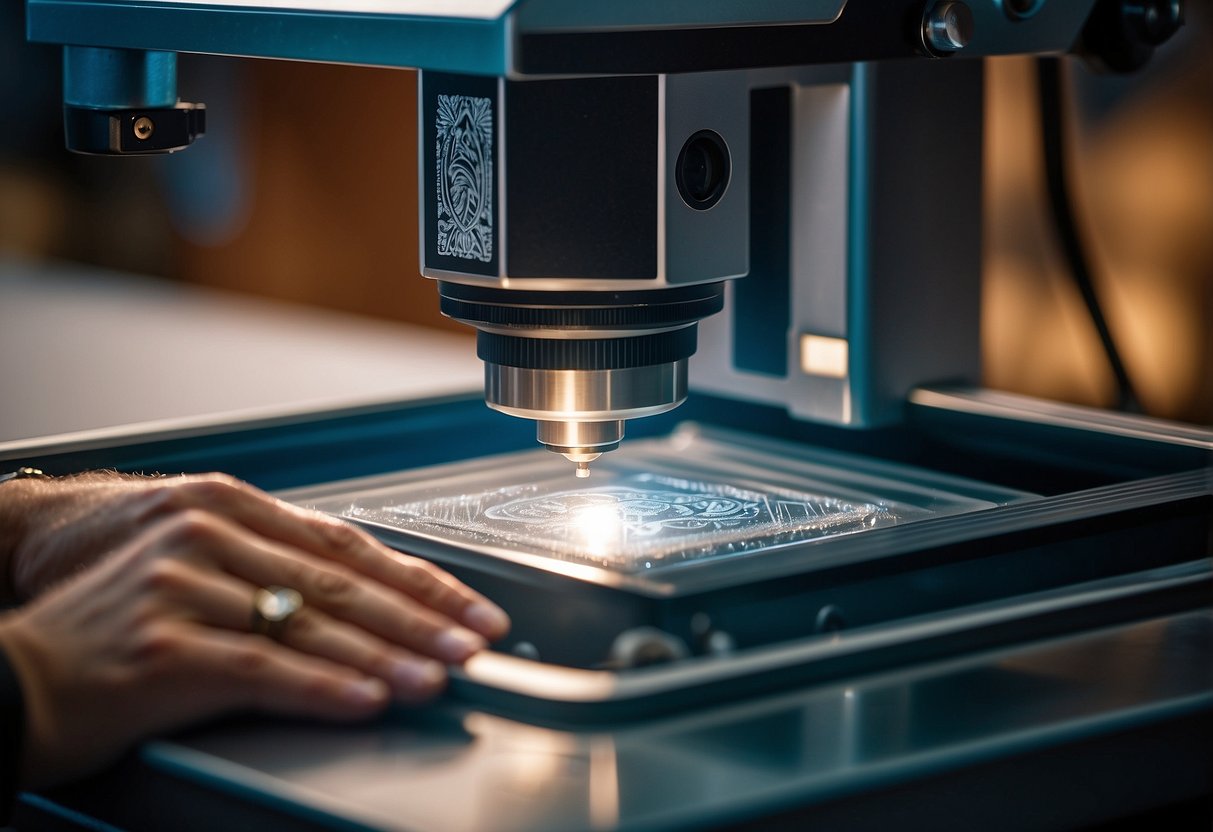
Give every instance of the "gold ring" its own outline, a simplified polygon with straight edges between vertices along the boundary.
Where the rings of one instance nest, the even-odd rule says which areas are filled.
[[[254,597],[251,628],[253,633],[276,639],[280,638],[291,617],[303,607],[303,596],[295,590],[276,586],[270,586],[257,590]]]

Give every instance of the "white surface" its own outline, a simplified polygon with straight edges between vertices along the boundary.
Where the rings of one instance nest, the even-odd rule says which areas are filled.
[[[188,421],[221,415],[242,418],[481,391],[484,375],[472,338],[176,284],[64,264],[29,263],[0,259],[0,442],[155,421]]]

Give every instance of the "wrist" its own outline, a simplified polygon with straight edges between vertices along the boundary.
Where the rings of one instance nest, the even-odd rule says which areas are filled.
[[[48,772],[38,750],[46,743],[40,738],[46,735],[48,696],[40,682],[44,675],[46,662],[39,658],[49,656],[47,645],[43,644],[29,622],[24,609],[0,615],[0,648],[10,677],[7,682],[9,688],[7,705],[16,711],[5,715],[12,722],[8,727],[18,741],[8,762],[12,784],[24,790],[46,785]]]
[[[9,824],[22,773],[23,756],[25,744],[25,698],[20,677],[9,656],[6,633],[11,615],[0,615],[0,735],[5,739],[0,745],[0,823]]]
[[[53,488],[46,478],[18,477],[0,483],[0,605],[10,604],[18,600],[15,589],[14,574],[17,553],[37,520],[40,505]]]

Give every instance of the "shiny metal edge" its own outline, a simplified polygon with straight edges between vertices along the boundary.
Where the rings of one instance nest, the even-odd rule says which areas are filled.
[[[732,654],[727,661],[712,657],[697,657],[670,666],[633,670],[622,673],[545,664],[501,653],[491,652],[475,655],[463,668],[451,668],[452,680],[481,685],[536,699],[580,704],[630,700],[851,654],[900,645],[1101,602],[1128,599],[1143,592],[1197,586],[1213,579],[1213,560],[1204,560],[1145,572],[1094,581],[1039,593],[852,631],[842,631],[827,641],[819,636]],[[995,649],[1006,651],[1022,649],[1021,645]],[[1073,636],[1061,636],[1045,642],[1062,640]],[[1103,630],[1132,626],[1121,624]]]
[[[1213,692],[1127,704],[1111,704],[1098,713],[1058,720],[1008,733],[991,724],[985,737],[879,762],[867,762],[824,777],[810,775],[797,778],[775,790],[765,790],[758,794],[759,805],[769,809],[772,800],[787,792],[803,804],[838,794],[842,785],[858,776],[871,783],[888,782],[908,776],[922,778],[937,772],[957,769],[1049,745],[1055,745],[1207,711],[1213,706]],[[151,768],[247,799],[251,804],[267,805],[310,821],[326,821],[341,829],[396,829],[388,820],[368,812],[359,804],[293,782],[244,763],[191,746],[188,740],[159,739],[146,742],[139,751],[140,760]],[[687,816],[701,823],[692,805],[683,805],[657,816],[650,815],[628,824],[628,828],[660,829],[685,827]],[[919,676],[926,678],[942,670],[942,665],[928,665]],[[689,719],[713,726],[698,714]],[[630,729],[612,730],[615,734],[627,735]],[[983,655],[973,666],[989,661]],[[680,724],[687,720],[675,716],[674,721]],[[101,826],[106,832],[115,827]]]
[[[618,3],[572,3],[556,0],[485,3],[469,2],[465,15],[422,0],[400,2],[383,10],[362,1],[348,6],[324,0],[244,0],[27,0],[27,37],[34,42],[339,63],[368,66],[407,67],[505,77],[522,77],[515,67],[516,42],[523,37],[597,34],[702,29],[742,29],[752,27],[813,28],[837,23],[848,3],[843,0],[763,0],[744,4],[720,2],[682,4],[624,0]],[[967,55],[1059,52],[1071,48],[1095,0],[1051,4],[1047,13],[1026,21],[1009,21],[996,3],[971,4],[977,23],[975,35],[963,52]]]
[[[400,68],[419,67],[434,70],[503,76],[510,72],[512,9],[496,16],[459,18],[451,15],[370,12],[367,7],[344,9],[337,3],[313,3],[311,8],[293,9],[264,2],[178,2],[171,0],[27,0],[27,37],[32,42],[266,58]]]
[[[519,22],[527,26],[527,31],[612,31],[639,28],[680,28],[785,24],[823,24],[836,21],[848,0],[751,0],[744,5],[742,14],[737,12],[738,4],[725,2],[674,3],[649,0],[615,0],[611,3],[571,3],[566,0],[419,0],[380,0],[374,3],[355,0],[175,0],[74,0],[80,3],[107,5],[171,6],[177,8],[196,6],[237,10],[289,13],[365,14],[378,17],[410,17],[478,21],[498,20],[510,12],[521,13]]]
[[[1017,421],[1038,425],[1077,429],[1141,440],[1204,449],[1213,454],[1213,429],[1155,418],[1051,401],[1010,393],[979,388],[919,388],[910,393],[909,402],[916,406]]]
[[[785,25],[822,25],[836,22],[849,0],[764,0],[742,4],[700,0],[695,3],[672,3],[649,0],[612,0],[606,3],[571,3],[567,0],[523,1],[515,8],[520,28],[524,33],[593,32],[616,32],[640,29],[677,29]],[[744,9],[744,15],[733,12],[737,8]]]
[[[386,829],[381,818],[368,818],[356,803],[327,796],[317,790],[293,783],[255,768],[196,749],[175,740],[158,739],[147,742],[137,752],[144,763],[157,769],[176,774],[187,780],[216,786],[226,792],[245,797],[250,803],[268,805],[307,821],[320,822],[337,829]]]
[[[659,364],[608,370],[537,369],[507,366],[485,361],[485,403],[493,409],[512,415],[545,421],[614,421],[654,415],[674,409],[687,398],[687,358]]]
[[[986,723],[980,735],[877,761],[860,761],[822,777],[816,771],[765,786],[750,796],[767,810],[783,795],[792,795],[801,804],[837,795],[858,777],[871,786],[908,777],[916,779],[990,760],[1200,713],[1213,708],[1213,691],[1185,694],[1178,692],[1145,697],[1129,702],[1104,702],[1078,713],[1038,720],[1031,726],[1008,730],[995,721]],[[142,763],[159,771],[309,819],[338,819],[341,828],[385,828],[383,818],[375,819],[361,805],[264,771],[230,756],[221,756],[194,746],[189,737],[150,740],[138,751]],[[849,689],[861,695],[867,686],[947,677],[952,671],[991,666],[1006,659],[1035,654],[1042,645],[1032,644],[885,672],[860,680],[844,680],[823,686],[822,691]],[[730,716],[749,716],[754,712],[750,700],[663,717],[659,724],[648,722],[610,727],[611,735],[623,738],[715,727]],[[1063,637],[1043,644],[1044,649],[1061,647],[1079,651],[1150,623],[1136,623]],[[703,822],[691,804],[680,804],[661,812],[632,819],[628,828],[665,828],[686,826],[686,817]],[[805,703],[804,688],[775,694],[762,700],[763,713]],[[1196,616],[1209,619],[1208,611],[1164,617],[1168,621],[1187,621]]]

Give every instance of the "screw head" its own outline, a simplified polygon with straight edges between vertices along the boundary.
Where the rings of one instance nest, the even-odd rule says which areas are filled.
[[[146,116],[142,116],[135,121],[133,127],[133,131],[136,138],[141,141],[147,140],[154,132],[155,126],[152,120]]]
[[[835,632],[844,629],[846,625],[846,619],[841,609],[833,604],[827,604],[818,611],[815,622],[815,631],[822,634]]]

